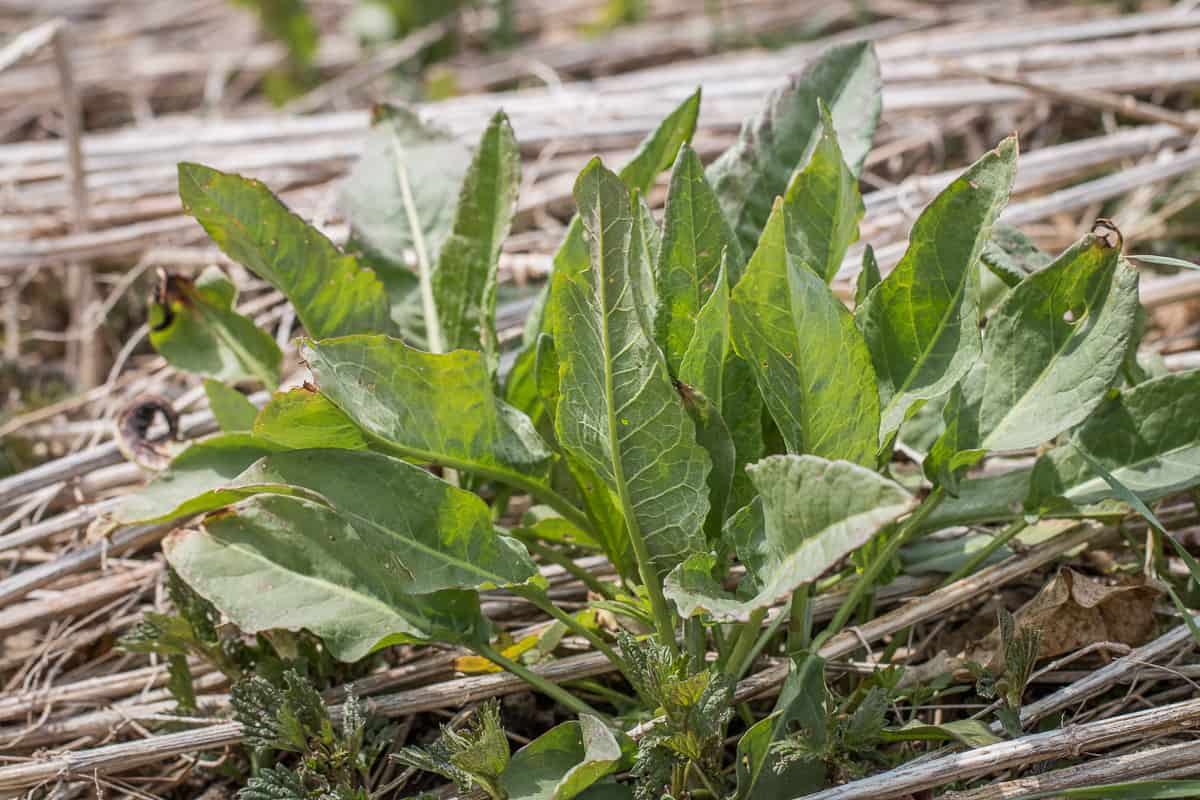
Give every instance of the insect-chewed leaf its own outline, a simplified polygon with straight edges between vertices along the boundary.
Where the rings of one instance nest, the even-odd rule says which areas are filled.
[[[481,352],[459,350],[444,354],[427,353],[385,336],[353,336],[302,343],[302,354],[311,369],[322,394],[379,443],[406,458],[433,463],[523,485],[543,479],[549,452],[527,417],[493,396],[491,379]]]
[[[377,276],[371,270],[361,268],[353,257],[341,253],[326,237],[289,210],[262,183],[195,164],[179,164],[179,191],[186,211],[197,219],[225,254],[277,288],[293,303],[297,316],[311,336],[324,337],[366,332],[389,332],[393,330],[386,294]]]
[[[577,178],[575,194],[591,252],[590,263],[557,269],[553,278],[554,338],[559,358],[561,392],[556,417],[556,435],[567,452],[597,474],[620,497],[630,535],[644,541],[658,569],[665,572],[689,554],[703,549],[702,523],[708,510],[706,479],[711,466],[708,455],[696,442],[694,427],[667,372],[664,359],[644,327],[635,303],[630,264],[632,212],[629,194],[621,180],[595,160]]]
[[[1015,138],[1010,138],[985,155],[945,189],[921,214],[910,233],[909,246],[899,263],[856,312],[869,347],[878,379],[882,411],[880,442],[886,441],[903,421],[910,406],[918,400],[937,397],[948,392],[974,364],[980,353],[977,262],[998,214],[1007,201],[1016,166],[1017,146]]]
[[[244,632],[253,633],[278,628],[292,630],[307,629],[321,638],[334,656],[344,661],[356,661],[379,647],[406,642],[475,642],[487,634],[475,591],[448,590],[417,596],[403,590],[403,567],[394,554],[383,547],[383,536],[352,524],[332,508],[310,500],[280,495],[264,495],[248,499],[229,511],[208,516],[202,529],[181,529],[163,542],[167,559],[192,588],[215,605]]]
[[[1072,436],[1073,446],[1057,447],[1041,457],[1034,468],[1027,508],[1037,511],[1055,507],[1052,498],[1060,499],[1077,508],[1115,496],[1107,480],[1097,473],[1076,448],[1081,448],[1121,483],[1147,503],[1200,484],[1200,415],[1194,413],[1196,398],[1200,396],[1200,370],[1159,377],[1134,386],[1100,407]]]
[[[631,765],[636,746],[625,734],[610,729],[599,719],[583,713],[578,721],[565,722],[546,732],[514,754],[500,781],[510,800],[571,800],[604,777]]]
[[[1098,406],[1118,377],[1136,319],[1138,305],[1137,274],[1104,239],[1089,234],[1048,266],[1013,288],[989,321],[982,350],[987,373],[980,405],[981,445],[990,450],[1010,450],[1040,445],[1086,418]]]
[[[743,125],[737,141],[708,168],[708,176],[746,253],[752,251],[772,211],[772,201],[783,193],[821,129],[818,98],[828,107],[846,163],[854,177],[858,175],[869,150],[881,108],[881,82],[878,62],[871,43],[860,42],[832,47],[817,57],[803,72],[770,96],[765,107]]]
[[[869,350],[852,317],[821,278],[785,248],[785,210],[779,201],[732,299],[732,334],[737,351],[748,363],[789,451],[873,465],[879,425],[879,404]]]
[[[452,229],[440,252],[432,280],[432,288],[446,349],[481,349],[495,359],[498,347],[494,324],[496,293],[496,273],[501,244],[509,232],[520,182],[520,153],[511,126],[503,112],[496,112],[486,129],[464,178]]]
[[[219,268],[213,266],[204,270],[194,283],[180,276],[164,275],[150,310],[150,340],[155,349],[177,369],[209,376],[219,381],[257,380],[270,389],[278,383],[282,353],[272,336],[233,309],[237,294],[237,289]]]

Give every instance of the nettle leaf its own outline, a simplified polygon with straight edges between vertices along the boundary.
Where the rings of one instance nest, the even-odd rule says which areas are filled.
[[[481,353],[459,350],[444,354],[425,353],[386,336],[353,336],[302,343],[301,352],[324,396],[383,447],[405,458],[437,464],[520,486],[542,482],[550,454],[527,417],[493,396],[491,378]]]
[[[281,291],[294,305],[297,317],[311,336],[320,338],[362,332],[387,332],[393,330],[383,285],[373,271],[361,267],[353,257],[341,253],[329,239],[289,210],[262,183],[195,164],[183,163],[179,164],[179,190],[185,211],[197,219],[224,253]]]
[[[606,776],[629,767],[632,763],[636,745],[625,734],[608,728],[601,720],[583,713],[578,720],[563,723],[546,732],[514,754],[499,782],[511,800],[571,800]]]
[[[286,392],[276,393],[257,415],[251,431],[257,436],[289,449],[332,448],[355,450],[367,449],[369,444],[363,431],[343,412],[327,398],[310,388],[300,387]]]
[[[696,442],[695,429],[668,374],[663,356],[646,331],[635,305],[630,259],[633,219],[629,194],[620,179],[593,159],[575,184],[575,194],[591,255],[590,263],[556,269],[552,293],[554,336],[559,358],[561,394],[555,416],[557,437],[565,450],[598,475],[620,499],[631,541],[643,542],[659,571],[666,572],[690,553],[703,550],[702,524],[709,507],[706,481],[711,465],[708,455]]]
[[[914,401],[942,396],[965,375],[980,355],[976,264],[994,222],[1008,198],[1016,166],[1017,142],[1011,137],[985,155],[945,189],[921,214],[910,233],[909,246],[901,260],[856,312],[870,350],[878,379],[882,413],[879,442],[885,442],[901,424]]]
[[[382,546],[381,535],[370,528],[354,526],[331,507],[307,499],[278,495],[262,495],[245,501],[231,509],[207,517],[202,528],[178,530],[164,541],[164,551],[171,566],[199,593],[220,609],[239,629],[252,634],[271,629],[308,630],[320,637],[337,659],[353,662],[384,646],[409,642],[475,642],[486,637],[487,625],[480,612],[477,593],[464,590],[448,590],[417,596],[403,591],[401,563]]]
[[[679,375],[682,361],[696,333],[698,316],[707,300],[717,287],[719,274],[723,265],[734,273],[730,281],[736,283],[744,259],[735,237],[721,211],[717,197],[705,178],[703,166],[697,154],[687,145],[681,150],[672,175],[665,208],[663,242],[655,273],[657,296],[657,308],[654,321],[656,339],[662,347],[672,374]]]
[[[174,368],[211,377],[219,381],[257,380],[270,389],[278,383],[282,354],[273,337],[234,309],[238,290],[219,268],[210,265],[194,282],[182,276],[163,274],[149,311],[150,341],[155,348]]]
[[[749,364],[767,406],[790,452],[874,464],[879,424],[879,405],[870,353],[851,315],[819,276],[785,247],[786,220],[782,201],[778,201],[742,279],[734,289],[732,301],[732,332],[737,351]]]
[[[452,230],[464,175],[472,161],[470,149],[464,142],[442,129],[424,122],[416,112],[401,106],[379,106],[376,110],[364,144],[363,152],[342,185],[339,202],[351,226],[351,249],[361,249],[375,264],[412,277],[407,265],[415,248],[415,235],[420,235],[431,263],[435,263],[444,242]],[[420,231],[414,231],[405,204],[400,177],[403,171],[420,224]]]
[[[1037,446],[1083,420],[1098,406],[1119,375],[1138,310],[1137,271],[1120,259],[1119,249],[1110,246],[1101,238],[1090,234],[1060,256],[1053,264],[1034,274],[1012,289],[989,321],[983,348],[983,360],[987,365],[980,411],[981,445],[990,450],[1008,450]]]
[[[1200,418],[1192,411],[1200,391],[1200,370],[1167,375],[1141,383],[1104,403],[1072,436],[1072,446],[1058,447],[1040,457],[1033,471],[1027,508],[1040,511],[1057,506],[1053,499],[1065,500],[1069,506],[1084,507],[1114,496],[1107,480],[1079,453],[1081,449],[1146,503],[1200,484]]]
[[[204,389],[210,408],[221,430],[226,433],[250,432],[259,410],[245,395],[233,388],[217,380],[207,379],[204,382]]]
[[[496,274],[501,245],[508,234],[515,211],[520,180],[520,152],[508,118],[501,112],[496,112],[486,129],[463,180],[452,230],[441,249],[432,278],[432,288],[446,349],[481,349],[494,361],[498,353],[494,320],[496,300]]]
[[[828,48],[785,86],[773,92],[762,111],[744,123],[737,141],[708,168],[708,176],[745,252],[752,252],[771,213],[773,199],[783,194],[820,130],[819,98],[828,107],[850,173],[856,177],[862,169],[880,115],[882,86],[878,62],[872,45],[866,41]]]
[[[787,216],[787,248],[796,258],[830,283],[838,272],[849,246],[859,239],[859,223],[865,212],[856,174],[847,167],[835,133],[833,120],[824,102],[818,98],[820,121],[801,169],[791,181],[784,199]]]
[[[726,594],[711,596],[711,583],[702,582],[696,569],[705,565],[693,557],[668,577],[664,593],[677,604],[685,617],[706,611],[718,620],[745,619],[753,609],[764,607],[816,578],[847,554],[864,544],[883,526],[909,511],[916,500],[897,484],[868,469],[852,463],[833,461],[807,455],[785,455],[768,457],[748,468],[762,499],[763,524],[760,538],[738,544],[738,553],[757,583],[757,595],[739,602]]]

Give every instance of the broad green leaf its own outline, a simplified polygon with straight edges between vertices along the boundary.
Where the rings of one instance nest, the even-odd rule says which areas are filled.
[[[155,349],[175,368],[211,377],[219,381],[257,380],[270,389],[278,383],[282,353],[272,336],[234,309],[238,290],[219,268],[210,265],[194,282],[181,276],[166,275],[150,306],[149,315],[150,340]]]
[[[364,332],[387,332],[393,329],[384,287],[372,270],[361,268],[354,258],[340,252],[325,236],[287,209],[262,183],[195,164],[181,163],[178,168],[180,194],[185,211],[196,218],[224,253],[281,291],[293,304],[298,318],[310,335],[318,338]]]
[[[1200,393],[1200,371],[1188,371],[1146,381],[1107,401],[1072,435],[1073,446],[1058,447],[1041,456],[1034,468],[1027,508],[1037,511],[1054,507],[1051,498],[1061,498],[1074,507],[1088,506],[1113,495],[1109,484],[1078,451],[1083,450],[1146,503],[1200,484],[1200,416],[1193,412]]]
[[[204,382],[204,390],[211,410],[222,432],[226,433],[249,432],[252,427],[259,410],[245,395],[233,388],[219,381],[207,379]]]
[[[124,499],[113,514],[115,521],[124,524],[161,522],[217,508],[207,502],[200,504],[190,502],[207,492],[228,484],[261,457],[286,448],[268,440],[248,434],[238,433],[213,437],[191,445],[176,457],[166,469],[144,488]]]
[[[594,539],[590,533],[583,531],[547,506],[533,506],[523,514],[520,523],[520,529],[542,540],[562,544],[594,550],[602,549],[600,543]]]
[[[735,237],[721,211],[717,197],[705,178],[703,165],[694,150],[685,145],[681,150],[673,171],[665,208],[663,242],[656,270],[657,308],[654,320],[656,338],[663,350],[672,373],[678,376],[685,353],[696,334],[698,314],[718,285],[719,274],[723,264],[734,272],[729,281],[736,283],[743,259]]]
[[[570,800],[606,776],[631,766],[636,746],[625,734],[609,729],[600,719],[581,713],[579,720],[562,723],[543,734],[514,754],[500,781],[510,800]]]
[[[1118,378],[1138,309],[1137,273],[1102,239],[1089,234],[1047,267],[1034,274],[1012,290],[989,321],[982,356],[987,366],[980,411],[981,445],[990,450],[1009,450],[1037,446],[1083,420],[1098,406]]]
[[[679,373],[680,380],[696,389],[714,403],[729,431],[735,450],[731,496],[728,508],[735,508],[745,504],[753,495],[753,489],[744,469],[745,465],[759,459],[763,454],[762,425],[762,400],[750,366],[733,350],[727,265],[724,258],[714,289],[696,319],[696,330],[683,358]]]
[[[240,630],[251,634],[278,628],[290,630],[306,629],[318,635],[336,658],[350,663],[384,646],[408,642],[472,642],[486,636],[487,625],[481,614],[475,591],[449,590],[426,595],[412,595],[402,590],[401,564],[387,546],[390,542],[371,528],[352,525],[331,508],[309,500],[279,495],[263,495],[207,517],[201,529],[181,529],[163,541],[168,562],[191,587],[221,610]]]
[[[515,209],[520,181],[520,152],[508,119],[502,112],[496,112],[486,129],[463,180],[452,230],[441,249],[432,279],[433,293],[446,348],[482,349],[492,359],[499,357],[495,329],[496,274],[501,245],[508,234]]]
[[[635,189],[632,194],[633,220],[630,238],[630,279],[635,305],[644,329],[652,334],[655,330],[655,316],[658,299],[655,283],[655,266],[658,262],[662,251],[662,239],[653,215],[642,194]]]
[[[696,442],[694,427],[669,376],[661,353],[650,337],[635,306],[630,259],[633,220],[629,195],[621,180],[596,160],[590,163],[576,181],[575,194],[591,255],[590,263],[557,268],[553,280],[554,337],[560,364],[560,398],[555,418],[558,441],[569,454],[598,475],[620,499],[631,541],[643,543],[658,569],[664,573],[689,554],[703,549],[702,525],[708,510],[706,479],[711,466],[709,457]]]
[[[757,594],[748,600],[733,603],[727,595],[713,597],[707,594],[710,588],[695,582],[697,561],[692,558],[668,577],[665,595],[676,602],[685,616],[707,610],[716,619],[745,619],[753,609],[768,606],[801,585],[813,581],[838,560],[867,542],[882,526],[908,512],[915,504],[914,498],[900,486],[870,470],[851,463],[830,461],[807,455],[770,456],[747,468],[761,496],[764,522],[761,541],[748,543],[754,552],[744,562],[756,569]],[[739,546],[739,554],[750,551]]]
[[[872,246],[868,243],[863,250],[862,265],[856,280],[856,284],[854,301],[856,309],[866,303],[869,295],[882,281],[880,269]]]
[[[352,247],[360,249],[382,268],[405,272],[418,234],[432,263],[436,263],[443,244],[452,231],[464,174],[472,160],[470,148],[447,131],[427,123],[414,111],[400,106],[380,106],[376,110],[360,156],[342,185],[339,203],[351,227]],[[405,207],[400,178],[403,172],[420,225],[420,231],[414,230]]]
[[[936,485],[941,486],[952,496],[958,496],[961,477],[965,471],[979,462],[987,451],[976,446],[979,441],[979,414],[977,406],[970,406],[964,398],[962,384],[956,384],[950,393],[943,409],[944,430],[931,447],[923,463],[923,470],[926,478]]]
[[[710,547],[719,540],[726,513],[726,508],[736,464],[736,451],[730,432],[717,406],[701,392],[681,383],[677,387],[684,406],[695,427],[696,441],[708,453],[712,467],[707,476],[709,508],[704,527]]]
[[[859,237],[859,223],[865,211],[856,176],[844,162],[828,107],[819,98],[820,122],[801,169],[791,181],[784,198],[784,206],[787,213],[787,249],[829,284],[840,268],[848,249]]]
[[[542,482],[549,453],[527,417],[493,396],[491,379],[480,352],[458,350],[443,354],[426,353],[386,336],[353,336],[321,341],[303,341],[301,355],[309,365],[322,394],[380,445],[402,457],[477,474],[523,488]]]
[[[972,525],[1011,520],[1023,514],[1022,503],[1029,493],[1032,470],[1028,467],[999,474],[960,481],[957,496],[948,497],[929,514],[919,529],[925,533],[961,525]]]
[[[785,249],[785,211],[778,201],[763,236],[732,296],[732,335],[738,354],[748,362],[767,406],[790,452],[870,464],[875,461],[879,423],[879,404],[870,354],[852,316],[817,274]]]
[[[823,750],[827,734],[827,718],[825,703],[827,691],[824,681],[825,662],[816,655],[807,655],[791,665],[772,714],[756,723],[743,734],[737,745],[736,771],[737,783],[736,800],[774,800],[781,797],[797,797],[817,791],[827,785],[825,764],[818,760],[797,760],[779,769],[778,758],[770,746],[786,737],[794,725],[800,728],[809,739],[815,752]]]
[[[1047,254],[1043,252],[1018,228],[1003,224],[998,224],[993,227],[992,233],[981,254],[981,262],[1009,287],[1015,286],[1027,277],[1048,265],[1053,259]]]
[[[744,123],[737,141],[708,168],[708,176],[745,252],[752,252],[770,215],[774,199],[783,194],[820,131],[819,98],[828,107],[846,163],[855,177],[861,172],[880,114],[882,85],[873,46],[867,41],[828,48],[783,87],[772,93],[763,109]]]
[[[910,234],[908,249],[898,264],[856,312],[868,344],[878,380],[882,407],[881,442],[900,426],[909,407],[916,401],[946,394],[966,373],[980,356],[980,338],[976,294],[978,275],[976,264],[994,222],[1007,201],[1016,166],[1017,144],[1013,137],[985,155],[945,189],[919,216]]]
[[[926,724],[914,719],[900,728],[885,728],[880,735],[884,742],[915,741],[955,741],[968,747],[975,748],[997,743],[1004,740],[992,732],[987,724],[981,720],[969,719],[962,719],[939,724]]]
[[[313,389],[302,387],[285,392],[276,393],[258,414],[252,428],[254,435],[289,449],[322,448],[335,448],[355,450],[367,449],[369,445],[363,431],[343,412],[325,397]]]

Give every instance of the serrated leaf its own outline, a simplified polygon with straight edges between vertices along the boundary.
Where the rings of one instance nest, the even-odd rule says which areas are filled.
[[[326,237],[289,210],[262,183],[195,164],[179,164],[179,188],[185,211],[197,219],[224,253],[281,291],[293,304],[298,318],[312,337],[324,337],[363,332],[388,332],[393,329],[383,285],[371,270],[362,268],[353,257],[341,253]]]
[[[772,211],[773,199],[783,194],[815,138],[819,135],[820,115],[816,104],[819,98],[829,108],[846,163],[855,177],[861,171],[879,118],[882,86],[877,58],[870,42],[859,42],[827,48],[797,76],[771,94],[763,110],[744,123],[737,141],[708,168],[708,176],[745,252],[752,252]]]
[[[762,540],[748,543],[753,552],[744,561],[755,569],[757,595],[739,602],[725,594],[713,596],[710,585],[704,585],[692,571],[699,563],[692,558],[669,576],[663,593],[678,604],[685,617],[705,610],[718,620],[745,619],[753,609],[764,607],[818,577],[834,563],[869,540],[884,525],[911,510],[916,500],[898,485],[868,469],[846,462],[832,462],[811,455],[770,456],[748,468],[762,499],[763,519]],[[749,550],[739,546],[739,555]]]
[[[649,336],[636,309],[631,278],[630,239],[633,222],[629,195],[618,177],[604,168],[594,159],[577,179],[575,192],[592,258],[583,268],[556,270],[553,289],[554,335],[560,363],[560,398],[555,416],[557,437],[566,451],[596,473],[619,497],[631,539],[642,539],[658,569],[665,572],[687,555],[703,548],[702,524],[708,509],[706,478],[711,466],[707,454],[696,444],[694,428],[668,375],[662,356]]]
[[[1048,266],[1013,288],[989,321],[983,348],[983,359],[987,366],[980,410],[981,445],[990,450],[1011,450],[1039,445],[1086,418],[1096,408],[1118,377],[1138,311],[1137,273],[1102,239],[1089,234]]]
[[[546,732],[514,754],[500,781],[511,800],[571,800],[605,777],[629,766],[636,746],[625,734],[611,729],[594,717],[582,713],[579,720],[563,723]]]
[[[226,433],[246,432],[250,431],[259,410],[245,395],[233,388],[219,381],[207,379],[204,382],[204,389],[210,408],[221,430]]]
[[[872,293],[857,313],[877,373],[882,410],[880,441],[884,442],[899,427],[912,403],[944,394],[965,375],[981,354],[976,292],[978,277],[976,264],[994,222],[1007,201],[1016,167],[1017,145],[1013,137],[985,155],[940,193],[918,218],[909,237],[909,246],[900,262]]]
[[[234,309],[238,290],[219,268],[210,265],[194,282],[182,276],[164,275],[149,310],[150,340],[155,349],[175,368],[224,381],[257,380],[270,389],[278,383],[282,353],[272,336]]]
[[[199,593],[220,609],[240,629],[250,634],[272,629],[307,630],[319,636],[335,657],[350,663],[383,646],[408,642],[470,642],[486,636],[486,626],[474,591],[449,590],[423,595],[411,595],[399,590],[397,561],[386,556],[377,537],[347,522],[333,508],[294,496],[264,495],[248,499],[233,509],[208,516],[202,528],[179,530],[164,541],[164,551],[173,568]]]
[[[257,415],[252,427],[254,435],[288,449],[331,448],[358,450],[367,449],[369,445],[363,431],[344,413],[324,396],[310,388],[300,387],[284,392],[276,393]]]
[[[716,288],[722,265],[733,271],[735,283],[743,261],[739,245],[722,212],[717,198],[704,176],[704,168],[697,154],[687,145],[681,149],[673,171],[665,208],[663,242],[655,272],[657,307],[654,320],[655,338],[662,348],[673,376],[678,375],[686,352],[696,333],[698,314]]]
[[[516,206],[521,170],[520,152],[508,118],[501,112],[496,112],[483,133],[479,145],[463,179],[452,228],[440,251],[432,277],[432,288],[446,349],[478,349],[488,353],[494,369],[498,351],[495,328],[496,276],[501,244],[508,234]]]
[[[473,473],[518,486],[543,483],[549,452],[527,417],[493,396],[491,380],[482,353],[460,350],[435,355],[411,348],[400,340],[382,336],[353,336],[321,341],[303,341],[300,354],[309,365],[322,394],[371,437],[376,447],[384,447],[402,457]]]
[[[784,200],[787,217],[787,249],[829,284],[840,269],[846,251],[859,237],[859,223],[865,211],[856,176],[845,163],[829,110],[819,97],[819,122],[800,170],[789,184]]]
[[[1060,498],[1073,507],[1088,506],[1114,495],[1109,484],[1079,452],[1080,448],[1106,469],[1113,477],[1147,503],[1200,484],[1200,417],[1194,413],[1195,400],[1200,394],[1200,370],[1162,376],[1137,385],[1106,402],[1072,435],[1072,446],[1058,447],[1040,457],[1033,471],[1027,508],[1037,511],[1056,507],[1051,498]]]
[[[778,202],[732,298],[732,335],[738,354],[748,362],[766,404],[790,452],[803,453],[864,464],[874,464],[879,424],[879,406],[870,354],[852,316],[817,274],[802,264],[785,246],[786,217],[782,202]]]

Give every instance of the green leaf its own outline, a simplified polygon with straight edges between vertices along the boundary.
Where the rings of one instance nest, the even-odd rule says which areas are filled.
[[[233,388],[219,381],[207,379],[204,382],[204,389],[211,410],[221,430],[226,433],[245,432],[250,431],[259,410],[245,395]]]
[[[357,450],[367,449],[369,445],[363,431],[344,413],[324,396],[308,387],[299,387],[286,392],[276,393],[258,414],[252,429],[255,435],[287,449],[330,448]]]
[[[830,284],[840,268],[848,249],[859,237],[859,223],[865,211],[856,176],[845,163],[834,129],[833,121],[825,104],[818,98],[820,121],[801,169],[791,181],[784,198],[784,206],[787,213],[787,250]]]
[[[714,545],[719,539],[726,514],[726,505],[732,484],[736,458],[735,447],[728,428],[715,404],[700,392],[680,382],[678,388],[684,407],[695,426],[696,440],[709,455],[712,466],[707,478],[709,507],[704,526],[709,546]]]
[[[193,444],[173,459],[172,463],[147,486],[124,499],[113,513],[114,520],[122,524],[145,524],[170,520],[220,507],[223,503],[213,506],[211,500],[192,502],[206,493],[229,483],[261,457],[286,448],[268,440],[248,434],[225,434]]]
[[[622,733],[610,729],[599,719],[583,713],[579,720],[563,723],[546,732],[514,754],[500,781],[511,800],[570,800],[603,778],[631,765],[635,744]]]
[[[704,176],[704,168],[696,152],[686,145],[681,150],[672,175],[665,208],[663,243],[656,269],[657,309],[655,315],[655,337],[661,346],[673,375],[679,375],[682,361],[696,333],[698,314],[718,285],[719,274],[723,264],[735,272],[731,282],[736,282],[743,260],[737,241],[722,213],[716,196]]]
[[[1061,498],[1074,508],[1084,507],[1114,496],[1108,483],[1080,453],[1081,449],[1146,503],[1200,484],[1200,417],[1194,413],[1195,400],[1200,394],[1200,370],[1167,375],[1141,383],[1104,403],[1072,436],[1072,446],[1058,447],[1041,456],[1034,468],[1027,508],[1034,511],[1055,508],[1050,498]]]
[[[485,130],[462,183],[452,230],[441,249],[432,280],[432,287],[446,348],[482,349],[492,359],[499,357],[495,328],[496,274],[501,245],[508,234],[515,209],[520,181],[520,152],[508,119],[502,112],[496,112]]]
[[[405,458],[471,472],[520,487],[543,483],[549,451],[525,416],[493,396],[491,379],[481,353],[459,350],[444,354],[426,353],[386,336],[354,336],[301,343],[301,354],[310,367],[322,394],[374,439],[373,443]]]
[[[962,719],[940,724],[926,724],[913,719],[900,728],[885,728],[879,734],[884,742],[916,741],[955,741],[968,747],[975,748],[997,743],[1004,740],[992,732],[987,724],[980,720]]]
[[[964,395],[962,384],[956,384],[950,393],[943,409],[944,431],[931,447],[923,463],[925,477],[936,485],[941,486],[952,496],[958,496],[962,474],[981,460],[986,453],[985,449],[975,447],[979,440],[978,424],[979,414],[977,405],[968,408]]]
[[[732,296],[732,335],[738,353],[749,363],[766,404],[790,452],[805,453],[864,464],[874,464],[879,424],[879,405],[869,351],[849,312],[817,274],[803,264],[785,248],[786,221],[782,202],[777,202],[763,236]]]
[[[1200,795],[1200,780],[1190,779],[1151,780],[1117,783],[1070,789],[1062,789],[1027,796],[1027,800],[1041,800],[1052,797],[1085,800],[1169,800],[1175,798],[1194,798]]]
[[[343,183],[339,201],[351,228],[351,246],[362,250],[370,259],[391,271],[408,273],[408,254],[415,248],[416,236],[420,236],[431,263],[436,263],[443,244],[452,231],[464,174],[472,160],[469,146],[446,131],[423,121],[415,111],[400,106],[377,107],[360,156]],[[414,231],[405,208],[400,178],[402,169],[406,176],[421,230]],[[313,333],[319,338],[330,335]]]
[[[841,148],[852,175],[859,175],[875,132],[881,108],[881,82],[877,57],[869,41],[829,47],[800,73],[771,95],[762,111],[744,123],[737,141],[709,167],[708,177],[720,199],[726,218],[731,222],[745,252],[752,252],[772,211],[773,199],[783,194],[813,142],[820,134],[820,115],[817,104],[819,98],[829,108]]]
[[[964,480],[959,484],[957,496],[949,496],[931,512],[920,527],[920,531],[929,532],[962,525],[972,525],[1011,520],[1022,514],[1022,503],[1029,492],[1032,469],[1026,468],[999,474]]]
[[[908,249],[899,263],[856,312],[868,345],[878,378],[882,407],[881,443],[899,427],[912,403],[946,394],[966,373],[979,358],[980,342],[976,292],[978,279],[976,262],[990,234],[992,224],[1007,201],[1016,166],[1017,140],[1011,137],[982,157],[940,194],[919,216],[910,234]]]
[[[696,581],[697,560],[692,558],[668,577],[665,595],[677,603],[685,617],[706,610],[717,620],[744,619],[755,609],[767,606],[801,585],[812,581],[844,556],[866,543],[881,527],[910,511],[916,500],[900,486],[870,470],[851,463],[828,461],[811,455],[770,456],[749,467],[751,477],[762,498],[763,518],[762,539],[739,545],[739,555],[748,568],[754,568],[758,592],[753,598],[738,602],[726,595],[712,596],[711,588]]]
[[[662,354],[649,336],[636,309],[631,277],[630,238],[633,225],[630,199],[623,182],[594,159],[576,181],[575,194],[591,255],[590,263],[556,270],[553,280],[554,336],[559,357],[561,394],[555,416],[557,437],[566,451],[596,473],[620,499],[631,541],[636,549],[644,548],[659,571],[666,572],[690,553],[703,549],[702,523],[708,510],[706,479],[711,466],[709,457],[695,441],[695,430],[668,375]]]
[[[210,265],[194,282],[181,276],[165,275],[150,307],[149,315],[150,341],[155,348],[174,368],[211,377],[219,381],[257,380],[270,389],[278,383],[282,353],[271,335],[256,326],[253,321],[234,310],[238,290],[219,268]]]
[[[1183,259],[1164,256],[1152,255],[1129,255],[1128,258],[1135,259],[1144,262],[1164,266],[1193,270],[1200,270],[1200,265]]]
[[[991,450],[1011,450],[1039,445],[1086,418],[1097,407],[1118,378],[1138,309],[1137,273],[1102,239],[1089,234],[1050,265],[1013,288],[989,321],[983,349],[983,360],[987,366],[980,410],[981,446]]]
[[[386,332],[392,330],[384,287],[372,270],[361,268],[353,257],[341,253],[325,236],[291,212],[262,183],[195,164],[181,163],[178,168],[180,194],[185,211],[197,219],[224,253],[281,291],[294,305],[297,316],[309,334],[317,338],[361,332]]]
[[[208,516],[202,529],[181,529],[164,540],[164,551],[173,568],[199,593],[215,605],[244,632],[252,634],[272,629],[306,629],[319,636],[335,657],[350,663],[384,646],[408,642],[463,642],[487,636],[475,591],[451,590],[417,596],[399,590],[397,564],[373,529],[355,527],[329,507],[308,500],[280,495],[264,495],[246,500],[231,510]]]
[[[856,309],[866,303],[869,295],[882,281],[880,270],[873,247],[867,243],[863,252],[861,269],[856,280],[856,285],[854,301]]]
[[[1043,252],[1021,231],[1016,227],[1004,224],[993,225],[992,233],[981,254],[981,262],[1009,287],[1015,286],[1027,277],[1048,265],[1053,259],[1047,254]]]

